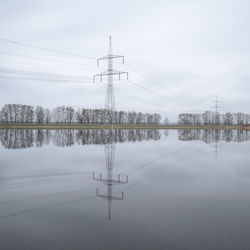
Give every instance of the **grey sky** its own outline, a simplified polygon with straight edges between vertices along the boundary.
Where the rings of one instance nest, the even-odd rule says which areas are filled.
[[[200,112],[210,109],[217,93],[222,103],[222,112],[231,111],[239,111],[250,113],[249,105],[250,89],[250,67],[249,63],[250,49],[250,2],[246,0],[215,0],[205,1],[201,0],[143,1],[128,0],[124,1],[85,1],[39,0],[35,1],[21,0],[0,0],[0,37],[95,58],[101,57],[107,54],[108,42],[108,34],[112,35],[114,53],[124,55],[126,63],[130,66],[115,63],[115,68],[128,71],[130,80],[155,92],[160,95],[154,95],[138,89],[130,83],[115,81],[115,96],[117,109],[142,111],[147,112],[157,112],[174,120],[179,112]],[[71,105],[75,107],[103,107],[105,98],[105,84],[30,81],[0,78],[0,105],[7,103],[17,103],[39,105],[52,108],[58,105]],[[86,65],[73,65],[62,63],[45,61],[0,54],[0,68],[57,73],[68,75],[89,77],[104,70],[105,64],[97,68],[94,60],[49,52],[0,41],[0,52],[4,52],[85,64]],[[147,76],[146,78],[136,73],[137,71]]]

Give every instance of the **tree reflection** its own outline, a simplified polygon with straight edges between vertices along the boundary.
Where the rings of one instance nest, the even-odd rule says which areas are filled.
[[[36,146],[37,147],[41,147],[50,143],[51,142],[55,145],[61,147],[67,147],[71,146],[75,144],[82,145],[86,145],[97,144],[104,145],[114,143],[134,142],[138,141],[149,140],[158,140],[161,138],[161,134],[159,130],[134,129],[128,130],[100,130],[96,129],[80,130],[40,130],[18,129],[8,129],[6,130],[0,130],[0,139],[1,143],[4,148],[12,149],[16,149],[25,148]]]
[[[1,130],[0,136],[1,138],[1,143],[4,148],[13,149],[24,148],[33,147],[34,139],[34,131],[32,130]]]
[[[200,140],[203,141],[208,144],[214,143],[222,141],[229,142],[241,142],[250,140],[250,135],[249,131],[243,130],[215,130],[217,129],[211,130],[205,130],[185,129],[181,129],[179,130],[178,131],[178,139],[182,141],[196,140]]]

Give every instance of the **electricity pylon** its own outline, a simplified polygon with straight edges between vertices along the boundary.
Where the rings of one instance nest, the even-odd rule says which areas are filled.
[[[95,82],[96,77],[100,77],[100,81],[102,82],[103,76],[107,76],[107,85],[106,94],[105,105],[105,109],[108,113],[108,117],[106,119],[106,123],[114,123],[115,100],[114,94],[113,79],[114,74],[119,76],[119,80],[121,79],[121,75],[125,74],[128,80],[128,72],[114,70],[113,67],[113,59],[120,58],[122,58],[122,62],[124,63],[124,56],[117,55],[113,55],[112,50],[112,43],[111,36],[109,36],[109,48],[108,55],[101,58],[97,59],[97,66],[99,66],[99,61],[104,60],[108,60],[108,67],[107,71],[101,73],[93,76],[93,81]]]
[[[212,107],[215,111],[214,112],[215,116],[214,114],[214,124],[217,125],[219,124],[219,108],[221,108],[221,106],[219,106],[219,103],[221,103],[220,99],[219,101],[217,96],[216,94],[216,98],[214,102],[214,106]]]
[[[124,56],[117,55],[113,55],[112,50],[112,43],[111,36],[109,36],[109,48],[108,55],[101,58],[97,59],[97,66],[99,66],[99,61],[104,60],[108,60],[108,67],[107,71],[101,73],[93,76],[94,83],[96,77],[100,77],[100,81],[102,82],[103,76],[107,76],[107,84],[105,104],[105,109],[107,112],[105,120],[105,124],[113,124],[115,121],[114,117],[115,107],[115,102],[113,82],[113,76],[118,75],[121,80],[121,75],[125,74],[128,80],[128,72],[121,71],[117,71],[113,69],[113,59],[122,58],[122,62],[124,63]],[[97,196],[106,199],[108,202],[108,218],[111,219],[111,204],[113,200],[121,200],[124,198],[123,191],[121,197],[113,196],[113,184],[123,184],[128,183],[128,175],[125,180],[121,180],[120,174],[117,179],[113,179],[114,158],[115,154],[115,143],[111,142],[105,146],[105,154],[107,173],[107,178],[103,178],[101,172],[99,178],[96,178],[93,172],[93,179],[105,183],[107,186],[107,194],[99,194],[99,190],[97,188]],[[116,131],[112,129],[107,132],[112,136]]]

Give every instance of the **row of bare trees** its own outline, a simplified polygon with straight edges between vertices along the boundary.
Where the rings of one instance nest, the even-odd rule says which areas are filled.
[[[13,104],[7,104],[2,107],[0,114],[0,118],[1,122],[10,123],[31,123],[35,122],[40,124],[41,123],[49,123],[51,120],[51,113],[49,109],[44,109],[43,107],[39,106],[38,105],[35,109],[34,107],[29,105]]]
[[[27,123],[48,124],[53,122],[56,123],[73,123],[75,122],[83,124],[102,124],[106,123],[125,124],[159,124],[161,120],[161,116],[158,114],[140,113],[134,112],[116,111],[111,113],[104,109],[81,109],[75,110],[74,108],[62,106],[54,108],[52,111],[46,108],[40,106],[34,107],[29,105],[13,104],[7,104],[2,107],[0,114],[0,121],[3,123]]]
[[[134,112],[116,111],[111,114],[107,110],[103,109],[83,109],[81,110],[77,110],[76,113],[76,120],[77,122],[87,124],[98,123],[103,124],[106,120],[108,123],[123,124],[159,124],[161,120],[161,116],[158,114],[152,114],[146,113],[146,114],[139,112],[140,113]]]
[[[203,125],[201,124],[208,125],[249,125],[250,123],[250,116],[249,114],[245,114],[240,112],[234,113],[226,112],[228,113],[223,114],[216,112],[208,111],[203,112],[205,113],[199,114],[185,113],[179,114],[178,119],[178,123],[182,125]]]

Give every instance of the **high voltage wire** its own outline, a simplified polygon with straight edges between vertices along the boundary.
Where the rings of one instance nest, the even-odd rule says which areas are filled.
[[[40,78],[36,77],[24,77],[12,76],[8,76],[0,75],[1,80],[2,79],[17,80],[23,80],[21,81],[26,80],[24,81],[28,80],[37,81],[54,82],[62,82],[75,83],[73,82],[78,83],[88,83],[89,85],[90,81],[76,80],[59,79]]]
[[[139,71],[133,67],[129,65],[126,62],[125,64],[126,66],[133,71],[144,78],[145,79],[159,86],[164,87],[165,91],[166,90],[165,86],[161,83],[159,83],[159,82],[155,80],[143,73]],[[189,97],[182,95],[184,94],[178,94],[179,97],[180,95],[184,97],[185,99]],[[168,90],[168,91],[173,93],[173,91]],[[169,97],[169,94],[168,95]]]
[[[146,90],[142,88],[142,87],[135,83],[131,81],[126,81],[127,85],[128,86],[135,89],[141,93],[148,94],[150,93],[151,95],[159,97],[164,98],[165,101],[166,99],[166,98],[157,94],[158,93],[153,92],[148,89]],[[144,99],[144,102],[146,97],[146,96],[144,96],[136,94],[136,92],[128,90],[127,87],[125,90],[123,87],[122,91],[119,86],[119,84],[116,84],[116,89],[118,92],[118,94],[123,96],[125,94],[130,97],[131,97],[131,94],[135,95],[137,97]],[[164,102],[158,99],[157,102],[162,105],[166,105],[166,102]],[[172,104],[172,106],[176,106],[177,107],[176,105]],[[148,95],[147,95],[148,98],[150,96]],[[119,81],[116,82],[119,83]],[[144,92],[141,91],[143,90]],[[101,86],[103,86],[102,84]]]
[[[147,97],[139,95],[133,91],[127,90],[129,89],[123,89],[125,88],[120,89],[120,86],[119,88],[117,84],[115,88],[117,94],[115,94],[123,97],[127,99],[126,100],[130,99],[133,94],[134,98],[141,99],[141,103],[142,102],[148,101]]]
[[[5,42],[11,43],[17,45],[34,48],[47,51],[73,56],[90,59],[90,60],[94,60],[95,58],[93,57],[85,56],[72,53],[53,49],[35,45],[17,41],[4,38],[0,38],[0,41]],[[7,52],[4,52],[0,51],[1,54],[5,54],[8,55],[21,57],[34,59],[61,63],[79,65],[95,67],[94,65],[84,64],[76,62],[65,61],[54,59],[32,56],[21,55]],[[5,78],[21,80],[28,80],[49,81],[54,81],[75,82],[83,82],[83,81],[76,80],[78,81],[66,79],[51,79],[47,78],[43,79],[41,77],[31,78],[19,77],[15,76],[11,77],[1,76],[0,77]],[[136,89],[140,90],[163,99],[166,101],[166,97],[146,87],[140,85],[133,81],[129,80],[128,83],[132,84]],[[158,82],[135,69],[126,63],[125,64],[126,66],[132,70],[146,79],[160,86],[162,86],[162,84],[158,83]],[[38,72],[25,72],[20,70],[19,73],[26,74],[43,74],[44,76],[44,73]],[[54,74],[49,74],[50,76],[55,77],[68,77],[77,78],[74,76],[68,76],[56,74],[57,76],[51,76]],[[177,107],[179,107],[179,106],[175,104],[170,104]]]
[[[135,91],[128,90],[127,87],[125,90],[124,87],[121,91],[121,89],[117,89],[117,88],[120,85],[116,85],[116,89],[119,91],[117,92],[121,95],[124,95],[125,92],[127,95],[127,96],[131,97],[131,93],[132,94],[138,98],[138,97],[144,99],[144,102],[146,98],[150,96],[146,95],[148,96],[143,95],[142,97],[142,95],[138,95]],[[145,92],[141,92],[141,91],[142,90],[133,85],[126,85],[132,88],[134,88],[139,91],[140,91],[140,93],[144,93],[145,95]]]
[[[85,64],[81,63],[68,61],[64,61],[60,60],[47,58],[34,56],[29,56],[23,55],[12,53],[0,51],[0,54],[8,55],[13,56],[27,58],[38,60],[53,62],[57,62],[65,64],[69,64],[83,66],[96,67],[96,65]]]
[[[125,94],[129,97],[131,97],[131,94],[137,97],[144,99],[144,102],[146,97],[147,96],[138,95],[137,93],[126,88],[121,90],[120,85],[118,84],[116,84],[115,88],[118,93],[118,94],[123,96]],[[157,96],[158,97],[165,98],[162,96],[160,96],[154,92],[151,92],[151,91],[147,89],[148,90],[143,89],[142,87],[135,83],[131,81],[126,81],[126,83],[131,83],[126,86],[128,86],[132,88],[134,88],[138,91],[140,91],[140,93],[149,94],[149,93]],[[117,81],[117,83],[119,83],[121,81]],[[103,87],[105,86],[101,84],[100,86],[104,86]],[[159,103],[163,104],[162,102]],[[147,97],[149,97],[148,94]],[[144,92],[141,91],[143,90]]]
[[[143,90],[145,94],[146,93],[149,94],[150,92],[150,94],[161,98],[162,101],[161,102],[158,98],[159,103],[164,104],[162,105],[166,105],[166,97],[162,96],[155,92],[150,90],[151,89],[147,89],[143,87],[142,87],[134,82],[130,81],[128,81],[126,82],[131,84],[126,86],[128,86],[133,87],[138,90],[141,91]],[[174,106],[178,108],[180,107],[176,104],[172,103],[171,106]],[[164,98],[164,103],[163,101]],[[143,93],[142,91],[141,93]]]
[[[162,99],[163,102],[164,100],[164,105],[166,105],[167,99],[168,98],[161,95],[156,92],[149,89],[141,86],[134,82],[129,80],[128,82],[134,85],[137,89],[142,90],[145,92],[150,93],[150,94],[158,97]],[[171,105],[176,107],[179,108],[178,104],[176,104],[173,102],[172,101]]]
[[[144,94],[146,91],[147,95],[149,93],[153,95],[159,97],[163,97],[161,96],[160,96],[157,94],[151,91],[140,86],[134,82],[133,82],[129,80],[128,80],[125,82],[130,84],[126,86],[129,86],[135,88],[135,89],[140,91],[140,93],[143,89],[144,93],[143,91]]]
[[[150,81],[151,81],[160,86],[161,86],[163,85],[159,83],[146,75],[144,73],[140,72],[133,67],[132,67],[126,63],[124,64],[133,71],[140,75],[144,78],[149,80]]]
[[[166,102],[166,98],[168,97],[159,94],[159,93],[156,92],[151,90],[151,89],[141,86],[135,82],[130,80],[127,81],[131,83],[134,85],[138,88],[142,90],[152,94],[152,95],[157,96],[164,99]],[[147,76],[143,73],[140,72],[136,70],[132,67],[126,63],[125,64],[126,66],[132,70],[146,79],[160,86],[161,86],[163,85],[159,83],[151,78]],[[172,105],[176,107],[180,107],[176,103],[172,102]]]
[[[90,77],[75,76],[62,74],[50,73],[32,71],[16,70],[3,68],[1,69],[0,67],[0,72],[1,70],[4,74],[8,74],[11,76],[1,75],[0,76],[1,79],[20,80],[36,81],[55,82],[66,82],[71,83],[69,82],[84,83],[92,83],[92,81]],[[126,85],[132,87],[133,87],[140,91],[142,90],[148,94],[149,93],[157,96],[158,97],[164,98],[165,97],[159,95],[156,93],[138,85],[134,82],[130,81],[128,82],[132,85]],[[143,96],[135,94],[135,92],[130,92],[129,90],[125,89],[121,90],[118,93],[124,95],[124,91],[129,95],[127,96],[131,96],[131,93],[132,93],[137,97],[143,98],[141,97]],[[65,77],[72,78],[70,79],[65,79]],[[81,81],[81,78],[85,78],[83,79]],[[75,78],[77,79],[72,79]]]
[[[125,89],[118,91],[118,94],[124,96],[124,93],[127,97],[131,98],[131,94],[133,94],[138,100],[138,98],[142,100],[140,101],[144,103],[146,102],[146,103],[150,102],[151,104],[152,98],[149,102],[148,96],[149,98],[148,94],[147,96],[139,94],[135,93],[137,92],[131,91],[126,90],[128,89],[124,90]],[[155,105],[165,106],[166,104],[166,103],[161,101],[158,99],[153,99],[154,102],[155,100]],[[131,86],[129,87],[133,87],[135,86]],[[127,86],[129,86],[128,84]],[[142,93],[141,91],[140,93]]]
[[[159,97],[166,99],[167,98],[157,93],[156,92],[149,89],[145,87],[143,87],[134,82],[134,81],[129,80],[127,81],[134,85],[138,88],[150,93]]]
[[[57,53],[65,54],[73,56],[81,57],[91,59],[96,59],[92,57],[84,56],[80,55],[66,52],[52,49],[39,46],[25,43],[3,38],[0,38],[0,41],[2,41],[20,45],[35,48],[40,49]],[[18,55],[11,53],[4,52],[0,52],[1,53],[17,56],[18,56],[36,59],[50,61],[57,61],[63,63],[70,63],[58,60],[30,56]],[[134,85],[143,90],[154,95],[165,99],[166,97],[163,96],[147,88],[141,86],[134,82],[130,81],[130,83],[134,84]],[[161,85],[152,79],[148,77],[144,74],[140,72],[139,72],[132,67],[126,63],[126,66],[149,80],[159,85]],[[71,63],[74,64],[79,64],[77,63]],[[89,66],[93,66],[91,65],[86,65]]]
[[[128,82],[129,82],[136,86],[139,90],[140,89],[152,94],[153,95],[164,99],[166,103],[167,97],[161,95],[156,92],[151,90],[151,89],[144,87],[140,86],[140,85],[133,81],[128,80]],[[172,101],[172,105],[176,107],[180,107],[179,106],[177,103],[173,102]]]
[[[17,41],[4,38],[0,38],[0,41],[22,46],[34,48],[38,49],[52,52],[57,53],[73,56],[87,59],[92,60],[96,60],[96,58],[88,56],[79,55],[74,53],[67,52],[54,49],[44,47],[35,45],[22,42]]]
[[[55,77],[65,78],[66,77],[71,78],[75,78],[86,79],[91,80],[92,78],[91,77],[81,76],[64,75],[64,74],[55,73],[41,72],[33,71],[19,70],[7,68],[0,68],[0,72],[2,71],[3,73],[12,74],[16,74],[33,75],[31,76],[35,75]]]
[[[26,66],[30,66],[34,67],[34,61],[24,62],[23,60],[22,62],[18,61],[13,62],[4,60],[0,60],[0,66],[3,67],[7,67],[6,65],[13,67],[13,66],[18,67],[26,65]],[[45,65],[41,65],[44,66],[48,66],[47,64]]]
[[[0,68],[0,73],[1,73],[0,77],[3,79],[22,80],[28,80],[53,82],[71,82],[86,83],[90,83],[91,79],[87,77],[75,76],[71,76],[73,75],[68,76],[63,74],[50,73],[40,72],[29,71],[19,70],[8,69],[4,68]],[[72,79],[67,79],[67,78],[71,78]]]

